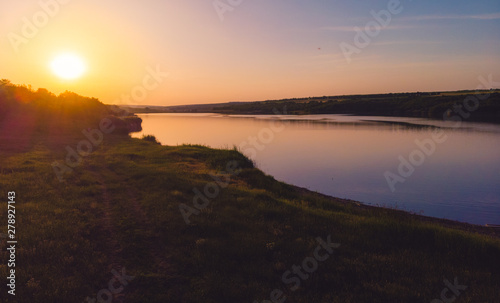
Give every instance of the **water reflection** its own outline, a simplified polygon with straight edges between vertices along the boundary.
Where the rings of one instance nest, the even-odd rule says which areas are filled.
[[[164,145],[201,144],[219,148],[238,146],[257,163],[258,167],[280,180],[326,194],[361,201],[368,204],[391,206],[431,216],[453,219],[478,224],[495,223],[500,225],[500,158],[498,154],[500,147],[500,126],[480,123],[464,123],[459,127],[455,127],[454,123],[416,118],[384,117],[362,117],[341,115],[289,116],[272,115],[250,116],[227,116],[208,114],[143,114],[143,131],[133,135],[140,138],[144,134],[153,134]],[[408,157],[417,147],[414,140],[425,140],[431,138],[433,130],[441,127],[447,137],[446,142],[436,145],[436,151],[425,158],[425,162],[403,183],[397,184],[395,193],[391,192],[384,176],[385,171],[397,171],[399,163],[398,157]],[[278,132],[267,133],[267,137],[258,139],[263,130],[271,129],[273,125],[284,129]],[[249,138],[255,139],[253,146]]]

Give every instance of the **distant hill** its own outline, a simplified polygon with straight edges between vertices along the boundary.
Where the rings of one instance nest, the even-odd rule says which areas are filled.
[[[406,93],[386,94],[359,95],[329,96],[248,102],[235,102],[211,104],[173,106],[124,106],[123,108],[135,113],[210,113],[233,114],[273,114],[275,110],[282,110],[286,105],[287,113],[296,115],[309,114],[347,114],[373,116],[391,116],[420,117],[442,119],[446,115],[450,116],[460,114],[464,120],[500,123],[500,90],[469,91],[468,90],[451,92]]]

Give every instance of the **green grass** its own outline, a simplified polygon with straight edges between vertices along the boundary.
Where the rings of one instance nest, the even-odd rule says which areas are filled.
[[[38,137],[27,150],[11,151],[0,159],[0,192],[5,202],[8,191],[17,191],[16,209],[18,246],[17,255],[17,293],[15,301],[7,295],[5,285],[0,295],[0,302],[83,302],[87,296],[95,298],[98,291],[107,287],[112,276],[111,269],[125,267],[128,274],[136,277],[113,302],[211,302],[252,302],[267,299],[274,288],[284,290],[288,302],[427,302],[439,298],[444,285],[443,279],[453,280],[456,276],[459,282],[468,286],[455,302],[493,302],[499,298],[500,244],[498,237],[485,235],[487,229],[420,217],[395,210],[362,206],[356,203],[321,195],[278,182],[255,168],[251,161],[235,150],[216,150],[201,146],[159,146],[152,137],[145,140],[107,136],[102,145],[66,176],[66,182],[60,183],[52,170],[51,162],[64,160],[66,143],[73,147],[83,137],[77,134],[55,144],[47,144],[48,138]],[[342,245],[295,291],[281,281],[282,274],[312,255],[317,243],[315,238],[329,236]],[[202,191],[207,183],[213,182],[211,174],[223,173],[229,161],[237,161],[242,171],[237,175],[230,175],[230,185],[221,191],[200,214],[190,216],[191,224],[186,224],[179,210],[181,203],[192,206],[195,188]],[[0,256],[0,276],[7,277],[7,253],[3,247]],[[1,214],[1,232],[6,233],[6,208]]]

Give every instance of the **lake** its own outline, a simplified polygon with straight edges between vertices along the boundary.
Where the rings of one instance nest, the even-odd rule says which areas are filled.
[[[437,121],[419,118],[350,116],[346,115],[305,115],[301,116],[269,115],[170,114],[139,114],[143,121],[143,132],[134,133],[132,137],[140,137],[144,134],[152,134],[164,145],[201,144],[216,148],[232,148],[236,146],[256,163],[257,167],[279,180],[328,195],[355,200],[368,204],[401,209],[429,216],[449,219],[476,224],[500,224],[500,125],[479,123]]]

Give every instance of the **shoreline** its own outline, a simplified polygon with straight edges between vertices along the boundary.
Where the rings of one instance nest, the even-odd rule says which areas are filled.
[[[484,225],[475,224],[449,219],[440,218],[412,213],[408,211],[379,206],[368,205],[362,202],[350,199],[339,198],[313,191],[303,187],[292,185],[290,185],[305,193],[315,194],[331,200],[337,202],[353,205],[358,208],[369,211],[374,209],[379,210],[385,210],[396,213],[399,217],[405,219],[416,219],[422,222],[441,224],[443,227],[447,227],[464,231],[476,233],[500,238],[500,227],[491,227]]]
[[[435,218],[441,220],[455,221],[460,223],[469,224],[476,226],[480,226],[485,227],[486,224],[493,224],[497,223],[491,212],[487,212],[487,206],[485,206],[479,210],[476,217],[467,216],[463,213],[459,213],[451,218],[445,218],[437,216],[427,215],[429,213],[434,214],[433,210],[440,207],[444,204],[446,204],[446,207],[451,207],[448,209],[453,209],[453,201],[445,200],[439,200],[438,198],[431,200],[424,200],[423,202],[429,203],[429,205],[424,206],[426,213],[411,211],[415,209],[420,209],[418,201],[414,202],[416,197],[408,196],[406,198],[413,202],[410,203],[405,197],[399,197],[399,201],[405,201],[410,204],[406,210],[406,208],[402,209],[394,208],[396,198],[389,196],[384,200],[376,197],[373,200],[373,197],[363,195],[356,197],[362,200],[353,200],[367,206],[378,207],[390,209],[399,210],[412,214],[419,214],[424,217]],[[323,194],[328,196],[337,197],[343,197],[348,200],[352,200],[350,195],[344,194],[343,190],[336,190],[334,191],[324,187],[317,188],[314,184],[310,184],[301,179],[288,178],[278,172],[278,175],[280,175],[280,180],[283,180],[285,182],[293,182],[289,183],[299,187],[306,186],[313,188]],[[158,113],[153,113],[149,114],[137,114],[142,117],[149,115],[152,116],[156,116],[156,121],[161,121],[157,116],[168,115],[180,116],[187,115],[189,116],[194,115],[202,115],[204,118],[204,114],[196,114],[188,113],[190,114],[178,113],[173,114],[167,113]],[[212,141],[208,140],[206,146],[217,149],[223,148],[227,148],[227,146],[235,145],[235,143],[240,142],[236,140],[228,140],[227,145],[219,147],[213,146]],[[176,146],[171,144],[176,142],[176,140],[169,140],[169,136],[163,138],[168,145],[164,146]],[[444,128],[444,126],[425,125],[417,125],[423,127],[432,129],[437,128]],[[192,138],[188,137],[189,138],[187,142],[192,142],[192,144],[199,144],[196,142],[205,142],[197,140],[196,141],[197,137]],[[465,198],[461,203],[471,203],[466,205],[472,205],[476,199],[468,199],[466,202]],[[260,119],[252,114],[252,117],[258,121],[267,121],[267,119]],[[290,121],[289,119],[291,115],[287,115],[283,117],[284,121]],[[149,128],[151,132],[143,134],[155,134],[155,129]],[[445,211],[437,212],[437,215],[446,215]],[[471,222],[464,221],[460,221],[461,218],[465,218],[470,219]],[[342,120],[337,123],[346,123],[348,124],[352,122],[344,122],[342,117],[340,120]],[[133,137],[140,138],[141,132]],[[483,131],[482,126],[477,126],[481,132]],[[272,171],[265,171],[265,173],[270,173],[268,174],[273,175]],[[374,204],[373,202],[375,200],[382,205]],[[494,128],[491,128],[492,133],[494,130],[495,132],[498,127]],[[468,129],[472,125],[463,125]],[[161,136],[161,132],[156,132],[157,135]],[[246,120],[246,117],[242,117],[241,120]],[[219,117],[217,114],[211,113],[217,117]],[[251,155],[251,153],[245,152],[245,154]],[[381,122],[378,120],[374,120],[374,122]],[[263,123],[261,127],[266,127]],[[494,210],[492,205],[490,210]],[[494,232],[498,237],[498,233],[494,231]],[[359,116],[353,119],[359,119]],[[480,207],[483,205],[479,204],[477,205]],[[179,117],[175,119],[181,119],[181,117]],[[209,126],[211,122],[207,122]],[[318,121],[323,122],[323,119]],[[409,121],[412,122],[419,122],[417,121]],[[318,176],[323,178],[323,175]],[[220,119],[224,120],[226,117]],[[279,116],[280,119],[283,116]],[[206,121],[212,121],[211,119]],[[493,125],[492,123],[487,125]],[[242,140],[244,138],[238,138]],[[266,159],[260,159],[263,161]],[[295,170],[294,173],[298,173]],[[314,164],[312,167],[315,168]],[[197,121],[196,119],[192,121]],[[204,119],[200,121],[205,121]],[[345,121],[350,121],[349,119]],[[381,121],[386,123],[386,121]],[[239,125],[238,123],[234,125]],[[493,229],[495,228],[487,227]],[[238,119],[239,117],[234,118]],[[179,124],[182,126],[183,124]],[[365,198],[364,200],[361,198]],[[175,120],[173,121],[179,121]]]

